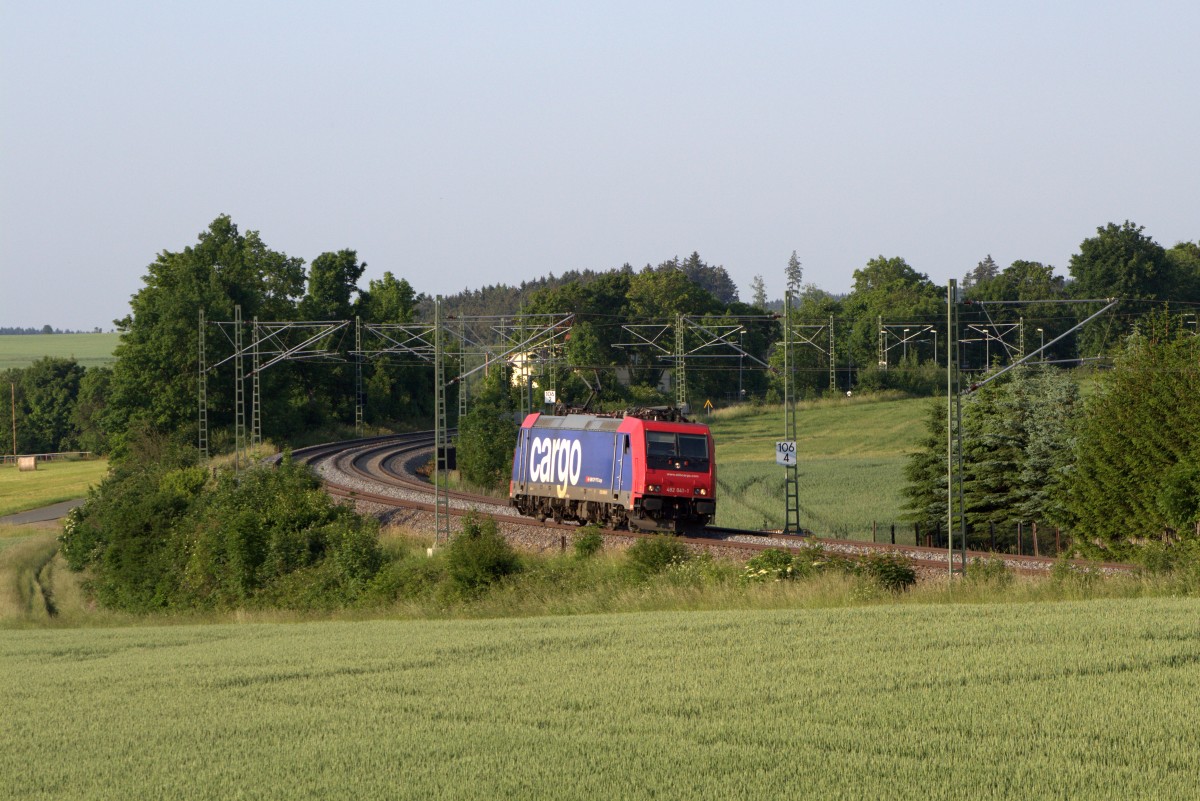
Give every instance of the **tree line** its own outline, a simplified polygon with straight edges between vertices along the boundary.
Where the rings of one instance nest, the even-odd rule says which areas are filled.
[[[309,263],[268,247],[257,231],[242,231],[223,214],[182,251],[163,250],[150,265],[126,316],[115,322],[121,334],[113,367],[83,370],[79,365],[46,363],[8,375],[17,388],[18,441],[27,449],[123,449],[132,431],[152,431],[188,443],[197,441],[197,314],[201,308],[209,321],[231,320],[238,305],[246,322],[347,320],[358,317],[368,324],[431,321],[433,299],[390,271],[360,287],[366,266],[352,249],[323,253]],[[443,299],[444,316],[573,312],[575,321],[563,348],[554,382],[567,402],[610,406],[673,402],[667,372],[673,366],[671,333],[663,329],[659,348],[639,346],[627,327],[655,320],[667,325],[682,315],[723,336],[703,350],[705,333],[690,328],[686,336],[688,392],[691,399],[779,398],[783,393],[778,302],[768,301],[761,275],[752,281],[752,302],[743,302],[727,270],[694,253],[637,269],[628,264],[607,271],[577,270],[521,283],[465,291]],[[1071,259],[1068,277],[1056,276],[1051,266],[1019,259],[1003,269],[988,256],[963,277],[963,326],[1008,323],[1024,317],[1027,349],[1056,338],[1094,308],[1088,304],[1048,305],[1040,301],[1121,297],[1118,311],[1049,349],[1045,360],[1086,358],[1115,352],[1141,315],[1168,301],[1176,314],[1194,314],[1200,299],[1200,245],[1187,241],[1165,249],[1132,222],[1100,226]],[[797,347],[793,364],[795,386],[800,396],[847,390],[895,388],[918,394],[936,391],[941,382],[933,359],[939,342],[944,360],[945,290],[899,257],[877,256],[854,272],[851,292],[837,296],[803,280],[803,266],[794,252],[785,267],[788,286],[795,291],[792,324],[816,329],[834,319],[834,385],[830,385],[829,354],[821,347]],[[269,439],[287,443],[312,430],[354,424],[357,400],[355,368],[345,339],[327,361],[288,361],[261,373],[263,434]],[[376,427],[427,425],[433,414],[432,370],[408,360],[381,356],[363,365],[365,421]],[[235,412],[231,370],[208,381],[210,441],[217,450],[230,445]],[[885,368],[878,364],[879,320],[929,325],[930,333],[911,342]],[[965,357],[966,366],[983,369],[1011,358],[999,346],[985,359],[977,345]],[[208,335],[208,363],[218,364],[233,352],[229,336]],[[11,446],[11,434],[2,433],[0,447]]]
[[[49,323],[39,328],[35,327],[0,327],[0,335],[25,335],[60,334],[101,333],[100,327],[95,327],[90,331],[53,328]]]

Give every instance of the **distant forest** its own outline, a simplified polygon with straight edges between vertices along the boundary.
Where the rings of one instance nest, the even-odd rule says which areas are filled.
[[[496,284],[473,290],[468,288],[459,293],[442,297],[444,314],[456,316],[514,315],[521,313],[531,299],[541,291],[552,292],[568,285],[587,286],[614,273],[632,276],[637,270],[626,262],[621,268],[597,271],[588,269],[567,271],[558,276],[551,272],[548,276],[522,282],[518,285]],[[643,271],[679,271],[695,284],[708,292],[723,305],[739,301],[738,289],[724,266],[712,266],[705,263],[696,251],[688,257],[682,260],[677,256],[654,267],[646,263]],[[432,297],[421,295],[418,305],[423,319],[432,319]]]

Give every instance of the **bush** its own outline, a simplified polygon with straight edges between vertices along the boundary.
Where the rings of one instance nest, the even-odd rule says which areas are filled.
[[[919,397],[936,396],[945,389],[945,369],[930,361],[918,363],[910,359],[887,369],[871,365],[859,371],[856,390],[866,392],[881,392],[887,390],[897,390],[910,395]]]
[[[167,608],[224,608],[277,603],[290,608],[333,608],[357,598],[384,560],[377,541],[377,523],[333,502],[306,468],[285,458],[277,469],[262,467],[235,474],[225,470],[213,483],[204,468],[128,460],[120,464],[65,525],[59,542],[72,570],[92,569],[96,596],[103,605],[136,612]]]
[[[862,568],[860,564],[844,557],[829,554],[821,546],[806,546],[794,552],[772,549],[766,550],[747,562],[740,579],[742,584],[795,580],[831,572],[850,575],[860,572]]]
[[[465,518],[463,530],[451,542],[447,550],[447,571],[453,588],[464,597],[477,596],[489,586],[504,577],[519,572],[521,567],[518,555],[508,543],[498,532],[495,521],[490,518],[479,519],[472,515]]]
[[[970,584],[1002,587],[1010,585],[1013,580],[1013,573],[1005,564],[1003,559],[999,558],[981,559],[977,557],[971,560],[967,567],[966,574],[966,579]]]
[[[909,559],[899,554],[894,553],[870,554],[863,564],[862,570],[864,574],[870,578],[883,589],[892,593],[901,593],[916,583],[916,573]]]
[[[723,584],[734,576],[732,568],[727,564],[714,559],[710,553],[706,552],[684,560],[672,562],[664,569],[662,576],[668,585],[679,587],[701,588]]]
[[[1158,575],[1182,571],[1195,571],[1200,569],[1200,542],[1193,540],[1184,540],[1177,542],[1164,542],[1156,541],[1147,543],[1138,550],[1137,558],[1147,572]]]
[[[366,607],[389,604],[401,599],[412,600],[434,597],[438,587],[445,578],[444,564],[440,560],[428,559],[423,552],[419,555],[397,555],[388,559],[370,581],[358,601],[359,605]]]
[[[1052,581],[1060,587],[1071,588],[1080,591],[1086,596],[1091,592],[1101,575],[1099,570],[1090,565],[1079,565],[1073,562],[1070,553],[1065,553],[1056,559],[1050,573]]]
[[[745,584],[789,580],[796,578],[795,561],[791,553],[780,549],[768,549],[747,561],[740,578],[740,583]]]
[[[689,557],[689,553],[684,543],[672,536],[656,535],[639,540],[626,550],[628,570],[637,578],[645,578],[660,573],[672,564],[685,562]]]
[[[598,529],[592,525],[587,525],[574,537],[574,552],[577,558],[583,559],[590,558],[601,550],[603,546],[603,538]]]

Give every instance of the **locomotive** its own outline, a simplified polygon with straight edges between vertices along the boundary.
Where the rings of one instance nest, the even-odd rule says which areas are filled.
[[[525,418],[516,443],[510,487],[510,502],[522,515],[622,528],[675,531],[706,524],[715,513],[715,452],[709,427],[684,421],[676,415],[626,413],[621,417],[586,414],[546,415],[534,412]]]

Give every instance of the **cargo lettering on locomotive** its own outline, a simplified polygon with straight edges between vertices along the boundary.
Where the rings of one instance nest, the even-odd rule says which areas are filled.
[[[568,485],[578,486],[582,466],[582,444],[577,440],[553,439],[539,437],[534,438],[530,448],[529,471],[529,478],[531,482],[557,485],[557,493],[560,498],[565,498]]]

